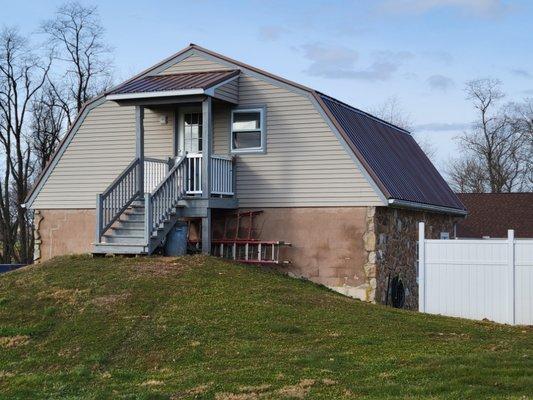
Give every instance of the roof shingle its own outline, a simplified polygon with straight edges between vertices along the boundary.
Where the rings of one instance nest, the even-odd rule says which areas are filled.
[[[495,238],[507,237],[507,229],[515,229],[515,237],[522,238],[533,238],[533,193],[459,193],[458,195],[462,202],[466,205],[469,214],[465,219],[460,221],[457,226],[457,236],[468,238],[480,238],[484,236]]]

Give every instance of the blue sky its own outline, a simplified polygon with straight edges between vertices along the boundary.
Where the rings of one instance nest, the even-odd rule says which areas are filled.
[[[120,81],[161,60],[192,42],[322,91],[365,110],[371,110],[392,96],[396,96],[414,124],[416,134],[432,143],[437,151],[436,164],[441,169],[456,150],[452,138],[465,129],[474,116],[463,90],[466,80],[483,77],[493,77],[501,80],[509,101],[533,96],[533,1],[465,0],[284,1],[210,1],[206,0],[172,1],[82,1],[81,2],[97,5],[106,31],[107,41],[114,48],[113,56],[116,67],[115,78]],[[63,1],[1,1],[0,25],[17,25],[24,34],[33,34],[42,20],[50,16]]]

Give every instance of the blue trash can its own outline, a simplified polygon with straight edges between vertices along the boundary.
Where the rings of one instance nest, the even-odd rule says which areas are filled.
[[[179,222],[168,232],[164,248],[164,252],[166,256],[182,256],[186,254],[187,248],[187,230],[188,228],[186,223]]]

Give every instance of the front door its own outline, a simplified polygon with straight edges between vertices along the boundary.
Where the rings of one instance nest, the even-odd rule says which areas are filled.
[[[182,155],[186,153],[191,154],[198,154],[202,153],[202,114],[200,108],[186,108],[180,111],[179,127],[180,137],[178,150],[178,154]]]
[[[177,154],[181,156],[187,155],[187,167],[188,171],[187,192],[190,195],[200,195],[202,192],[202,151],[203,147],[202,136],[202,113],[200,107],[185,107],[180,109],[179,118],[179,136]]]

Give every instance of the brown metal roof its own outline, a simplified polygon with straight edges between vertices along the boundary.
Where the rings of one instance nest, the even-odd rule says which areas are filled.
[[[117,87],[107,94],[126,94],[170,91],[190,89],[207,89],[233,77],[239,74],[239,70],[224,70],[222,71],[196,72],[165,75],[148,76],[140,77]]]
[[[323,94],[317,93],[321,103],[354,150],[359,159],[374,179],[387,198],[451,208],[461,210],[465,209],[461,202],[450,188],[410,134],[406,131],[364,112]]]
[[[484,236],[488,236],[494,238],[500,238],[507,237],[507,229],[515,229],[515,237],[522,238],[533,238],[533,193],[459,193],[458,196],[461,200],[468,210],[468,215],[465,219],[460,221],[457,226],[457,236],[468,238],[480,238]]]

